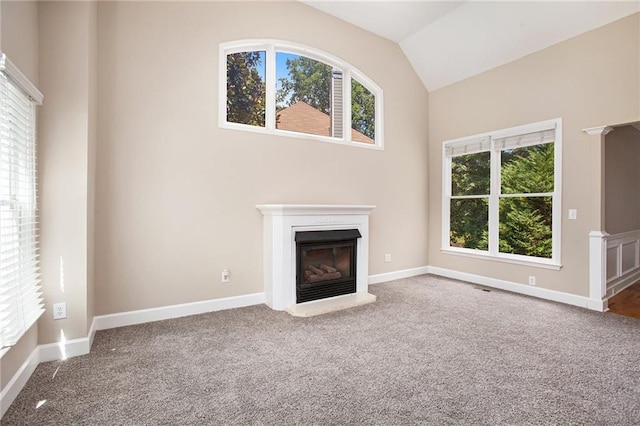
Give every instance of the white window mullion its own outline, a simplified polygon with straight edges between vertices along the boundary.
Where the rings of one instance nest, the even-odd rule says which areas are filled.
[[[554,184],[552,204],[553,213],[552,214],[552,235],[553,233],[552,260],[558,264],[561,264],[561,238],[562,198],[561,193],[562,183],[562,120],[555,120],[554,162]]]
[[[273,130],[276,128],[276,83],[277,85],[276,76],[276,50],[273,45],[269,45],[266,49],[265,59],[266,63],[265,76],[266,93],[265,112],[265,125],[266,129]]]
[[[496,149],[495,142],[491,139],[491,160],[490,185],[489,208],[489,227],[488,250],[490,255],[497,255],[499,251],[499,205],[500,183],[500,178],[501,160],[500,151]]]
[[[442,242],[441,247],[444,248],[450,247],[450,237],[451,233],[450,228],[450,215],[451,193],[451,157],[446,156],[446,145],[443,145],[443,176],[442,191],[443,195],[442,204]]]

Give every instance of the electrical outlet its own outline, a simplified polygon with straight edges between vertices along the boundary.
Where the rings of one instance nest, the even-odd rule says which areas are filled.
[[[224,269],[221,274],[221,282],[224,283],[228,283],[230,280],[230,273],[228,269]]]
[[[392,259],[391,254],[385,254],[384,258],[385,260],[385,262],[391,262]]]
[[[536,277],[534,276],[529,276],[528,279],[528,284],[534,286],[536,285]]]
[[[55,320],[67,318],[66,303],[62,302],[64,303],[59,303],[53,304],[53,319]]]

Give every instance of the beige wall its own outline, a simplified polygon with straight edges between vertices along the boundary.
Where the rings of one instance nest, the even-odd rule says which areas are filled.
[[[13,2],[1,1],[0,6],[0,51],[6,54],[13,63],[37,86],[39,82],[38,67],[38,25],[37,4],[33,2]],[[38,343],[38,333],[37,326],[33,326],[20,340],[19,342],[0,358],[0,391],[4,388],[33,351]]]
[[[398,46],[297,2],[247,3],[204,2],[194,3],[100,2],[99,7],[99,137],[96,212],[96,315],[262,292],[262,216],[255,206],[261,203],[349,203],[377,205],[371,217],[370,274],[375,274],[427,265],[426,190],[427,93]],[[383,89],[385,104],[385,151],[377,151],[312,141],[227,130],[218,128],[218,49],[221,42],[248,38],[275,38],[306,44],[336,55],[363,71]],[[230,268],[231,283],[220,284],[220,271]],[[384,264],[384,253],[392,253],[394,262]]]
[[[38,82],[38,35],[37,2],[29,1],[2,1],[0,7],[1,24],[0,29],[0,36],[2,52],[6,54],[13,63],[17,65],[20,69],[36,86]]]
[[[429,166],[429,265],[525,284],[529,275],[537,275],[537,286],[584,296],[588,296],[588,233],[600,229],[600,169],[601,157],[599,140],[583,133],[581,129],[604,124],[636,121],[640,117],[639,80],[639,15],[636,14],[469,79],[430,93],[429,134],[430,153]],[[556,271],[473,259],[441,253],[441,154],[443,141],[464,136],[550,119],[563,118],[562,270]],[[578,220],[566,220],[568,208],[578,209]]]
[[[50,310],[52,303],[67,302],[67,319],[54,321],[48,312],[39,321],[39,343],[57,342],[63,332],[66,339],[86,338],[92,318],[91,296],[93,287],[92,268],[92,211],[92,165],[95,154],[95,105],[96,79],[95,54],[97,34],[95,2],[41,2],[39,6],[40,88],[45,96],[45,102],[41,109],[39,119],[39,169],[41,232],[41,268],[46,307]]]
[[[631,125],[618,127],[611,133],[607,135],[604,145],[605,156],[605,231],[611,234],[615,234],[640,229],[640,131]]]

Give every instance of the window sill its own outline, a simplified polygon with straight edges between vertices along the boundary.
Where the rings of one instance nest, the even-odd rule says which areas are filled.
[[[338,138],[333,138],[331,137],[284,130],[274,129],[270,129],[266,127],[254,126],[236,123],[222,122],[218,126],[223,129],[236,130],[264,134],[311,140],[361,148],[377,150],[384,150],[382,143],[371,144]]]
[[[537,259],[535,260],[513,258],[509,256],[495,256],[478,250],[447,248],[442,248],[441,252],[445,254],[466,257],[485,260],[496,262],[507,263],[538,268],[554,270],[560,270],[563,266],[550,260]]]

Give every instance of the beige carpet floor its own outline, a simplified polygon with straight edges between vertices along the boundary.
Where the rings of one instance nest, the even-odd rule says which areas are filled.
[[[311,318],[295,318],[262,305],[97,332],[91,354],[67,360],[41,364],[2,420],[2,425],[189,425],[266,424],[270,425],[419,424],[485,424],[640,425],[640,320],[599,313],[495,290],[484,291],[470,284],[429,276],[421,276],[372,286],[370,291],[378,296],[377,303]]]

